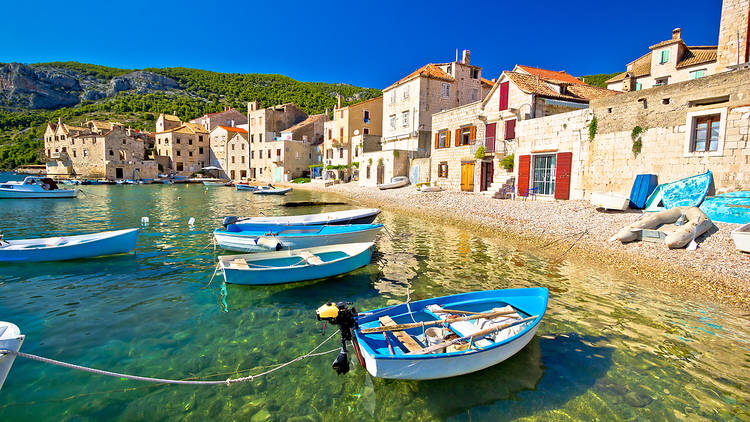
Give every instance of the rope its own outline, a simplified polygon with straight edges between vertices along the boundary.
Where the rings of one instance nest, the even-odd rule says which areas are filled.
[[[167,384],[188,385],[228,385],[245,382],[251,382],[255,379],[272,373],[294,363],[310,357],[316,357],[339,351],[339,348],[334,349],[323,352],[314,353],[324,344],[334,337],[338,333],[335,332],[308,353],[297,357],[285,363],[280,364],[271,369],[261,373],[239,378],[222,380],[178,380],[146,377],[119,373],[77,365],[43,357],[36,355],[10,350],[0,350],[0,355],[8,353],[15,356],[76,370],[102,375],[132,380]]]

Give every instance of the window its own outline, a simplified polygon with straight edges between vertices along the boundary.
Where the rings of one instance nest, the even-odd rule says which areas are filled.
[[[556,173],[556,155],[540,155],[533,157],[533,187],[538,189],[537,193],[541,195],[554,195]]]
[[[692,138],[693,138],[691,152],[700,152],[717,151],[718,149],[720,124],[721,119],[721,115],[710,115],[696,118],[694,122]]]
[[[358,146],[355,146],[355,157],[358,157]]]
[[[203,136],[201,135],[199,135],[198,139],[199,143],[202,143],[203,141]]]
[[[499,111],[502,111],[508,109],[509,103],[509,82],[504,82],[500,84],[499,91]]]
[[[72,150],[73,156],[73,158],[76,158],[77,157],[76,150]]]
[[[344,128],[340,128],[339,138],[339,142],[343,142],[344,140]]]
[[[343,148],[339,148],[339,158],[343,158]]]
[[[231,159],[231,163],[234,164],[235,162],[235,156],[232,156]]]
[[[389,116],[390,121],[390,125],[391,129],[395,129],[396,127],[396,115],[394,114]]]
[[[181,142],[179,138],[177,138],[176,141],[177,144],[180,144]]]
[[[470,72],[470,77],[473,79],[479,79],[479,69],[472,68]]]
[[[270,160],[271,156],[271,149],[268,149],[267,152],[267,158],[269,158]]]
[[[669,78],[667,77],[663,77],[665,78],[659,78],[655,80],[654,87],[663,86],[663,85],[667,85],[668,83]]]
[[[448,176],[448,163],[444,161],[445,162],[440,162],[437,168],[438,170],[438,177],[443,178],[447,178]]]
[[[472,127],[465,127],[460,129],[460,145],[469,145],[471,140],[472,131]]]
[[[250,137],[250,142],[253,143],[254,143],[254,134],[251,134]]]
[[[263,142],[263,134],[259,134],[259,142]]]
[[[245,143],[241,144],[241,150],[243,150],[244,152],[245,148],[245,144],[243,144]],[[201,148],[200,148],[200,152],[201,154],[203,149]]]
[[[369,123],[370,119],[370,113],[368,110],[364,110],[363,113],[363,118],[365,123]]]
[[[513,120],[509,120],[505,121],[505,140],[510,140],[515,139],[515,133],[516,121],[514,118]]]
[[[241,156],[241,163],[244,164],[245,162],[245,156]]]
[[[407,100],[409,97],[409,90],[408,86],[404,86],[402,90],[402,100]]]
[[[176,156],[181,156],[181,151],[177,150],[176,152]]]
[[[277,149],[276,151],[277,153],[276,152],[277,157],[281,157],[281,149]]]
[[[230,148],[233,152],[235,149],[235,145],[233,144],[231,144],[231,148]]]
[[[662,51],[661,50],[660,59],[660,64],[664,64],[669,62],[669,50],[667,49]]]
[[[188,140],[188,145],[192,145],[193,144],[193,140],[191,139]]]
[[[390,96],[390,103],[393,104],[396,102],[396,92],[394,91]]]
[[[254,151],[251,151],[251,159],[252,159],[256,158],[254,156]]]
[[[368,165],[366,169],[366,178],[369,179],[371,174],[371,166]]]
[[[113,150],[109,150],[109,156],[113,156],[114,155]]]
[[[177,162],[176,165],[176,170],[179,171],[183,171],[183,163],[181,162]]]
[[[370,129],[368,128],[363,128],[363,134],[368,135],[366,134],[370,134]]]
[[[199,154],[204,154],[204,149],[203,147],[199,147]],[[244,148],[244,143],[243,145],[243,150]]]
[[[401,114],[402,125],[403,127],[407,127],[409,124],[409,111],[403,111]]]
[[[88,152],[87,149],[84,149],[83,152],[83,157],[87,157],[88,156]]]
[[[691,71],[689,74],[689,78],[692,79],[696,79],[701,78],[705,76],[705,69],[701,69],[699,70]]]
[[[470,101],[476,101],[478,98],[478,89],[476,88],[472,88],[470,91]]]
[[[119,160],[123,161],[126,160],[126,152],[122,150],[119,150]]]
[[[442,97],[444,98],[448,98],[450,94],[450,84],[446,83],[442,83],[441,94]]]
[[[192,157],[193,156],[193,152],[191,151],[189,151],[189,157]]]
[[[331,140],[332,138],[332,129],[328,129],[328,139]]]
[[[447,148],[450,146],[449,133],[448,131],[441,131],[438,133],[438,137],[437,148]]]

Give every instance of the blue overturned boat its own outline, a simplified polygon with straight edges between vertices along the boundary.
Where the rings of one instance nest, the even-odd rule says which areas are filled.
[[[135,247],[138,235],[138,228],[103,232],[83,235],[4,241],[0,233],[0,262],[34,262],[67,260],[87,258],[131,252]]]
[[[224,249],[242,252],[265,252],[270,250],[293,249],[300,249],[337,244],[374,242],[376,235],[384,225],[380,224],[362,224],[317,226],[277,225],[261,225],[243,226],[239,224],[228,224],[226,228],[214,230],[214,237],[217,244]]]
[[[369,264],[374,246],[372,242],[367,243],[343,244],[304,249],[229,256],[219,256],[219,266],[227,284],[264,285],[288,283],[327,278],[347,273]]]
[[[340,325],[343,350],[332,366],[341,374],[349,370],[346,355],[346,341],[351,341],[360,363],[372,376],[391,379],[422,380],[454,377],[478,371],[500,363],[520,351],[533,339],[547,308],[548,292],[547,288],[523,288],[474,292],[434,298],[358,313],[343,302],[325,304],[317,310],[318,319]]]
[[[646,202],[645,207],[646,211],[653,212],[669,209],[681,206],[698,207],[707,196],[712,180],[712,173],[708,169],[706,173],[686,178],[673,182],[658,185]]]
[[[744,224],[750,223],[750,191],[737,191],[714,196],[706,197],[700,208],[712,221],[717,222]]]

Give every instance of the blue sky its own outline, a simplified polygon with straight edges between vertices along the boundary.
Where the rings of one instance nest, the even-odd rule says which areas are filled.
[[[631,0],[626,2],[516,1],[492,2],[457,2],[359,1],[315,3],[311,2],[193,1],[74,1],[29,0],[4,2],[3,10],[5,18],[0,26],[0,62],[76,61],[125,68],[168,67],[180,66],[225,72],[284,74],[302,81],[344,82],[381,89],[426,63],[452,61],[456,48],[472,50],[472,63],[483,67],[483,76],[491,78],[519,63],[556,70],[565,70],[575,75],[623,71],[625,64],[648,51],[648,46],[671,37],[671,29],[680,26],[687,45],[716,45],[722,1]]]

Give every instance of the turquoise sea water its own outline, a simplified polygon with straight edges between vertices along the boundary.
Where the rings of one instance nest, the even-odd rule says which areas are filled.
[[[277,205],[286,201],[341,201],[339,196],[296,191],[286,197],[262,197],[228,188],[205,188],[199,185],[149,185],[141,186],[82,186],[79,199],[0,201],[0,225],[7,238],[51,236],[140,226],[141,217],[148,216],[151,222],[140,234],[136,254],[72,262],[0,266],[0,319],[16,323],[27,337],[21,351],[93,367],[153,377],[223,379],[257,373],[304,353],[325,339],[313,310],[328,300],[349,300],[362,310],[405,301],[408,287],[413,300],[480,289],[541,286],[550,288],[550,306],[536,338],[513,358],[488,370],[455,379],[423,382],[373,380],[353,359],[351,373],[338,377],[329,366],[335,354],[299,362],[250,384],[211,387],[155,385],[88,374],[17,359],[0,394],[0,421],[171,420],[460,420],[750,420],[750,322],[743,316],[706,300],[679,300],[624,275],[567,261],[557,262],[533,252],[516,249],[491,233],[474,233],[461,228],[422,222],[419,217],[385,212],[379,218],[389,231],[380,234],[372,264],[351,274],[326,281],[269,287],[223,286],[220,274],[209,284],[217,256],[209,242],[223,215],[294,214],[343,209],[348,207],[284,208]],[[188,227],[188,218],[196,217],[195,227]],[[335,341],[320,350],[334,349]]]

